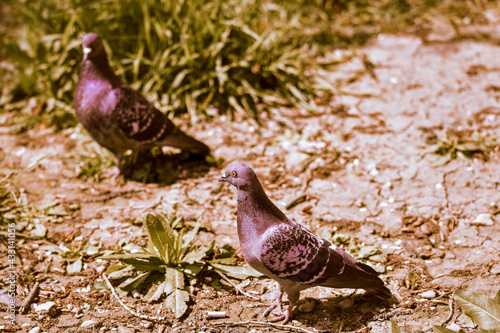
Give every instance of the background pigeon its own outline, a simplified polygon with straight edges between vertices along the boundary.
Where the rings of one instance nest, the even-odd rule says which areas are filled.
[[[115,75],[108,63],[107,56],[100,37],[94,33],[90,33],[84,36],[82,45],[84,55],[79,79],[74,96],[74,104],[77,116],[84,127],[98,143],[116,155],[119,169],[124,152],[130,149],[136,154],[156,146],[170,146],[191,152],[205,157],[210,151],[209,147],[184,133],[175,126],[162,112],[157,109],[140,94],[124,83]]]
[[[288,218],[272,203],[265,193],[255,173],[249,166],[239,163],[232,163],[227,168],[224,174],[219,180],[228,182],[236,187],[238,191],[237,226],[241,250],[246,261],[254,268],[263,274],[277,281],[280,286],[280,291],[277,299],[263,315],[269,314],[276,306],[280,312],[279,316],[272,321],[282,320],[285,324],[289,319],[294,305],[300,296],[300,291],[315,286],[321,286],[335,288],[347,288],[364,289],[381,299],[392,299],[392,294],[370,266],[357,261],[347,253]],[[289,303],[288,311],[281,311],[281,299],[284,291],[288,295]]]

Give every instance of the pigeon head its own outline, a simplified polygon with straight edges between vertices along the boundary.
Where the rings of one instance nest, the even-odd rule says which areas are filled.
[[[240,163],[236,162],[229,165],[226,169],[223,175],[218,182],[225,181],[233,185],[239,189],[243,188],[243,189],[247,186],[255,184],[259,184],[257,177],[251,167],[247,165]]]
[[[98,35],[94,33],[89,33],[84,36],[82,43],[82,45],[84,56],[84,60],[91,59],[97,59],[102,57],[106,55],[104,47],[102,41]]]

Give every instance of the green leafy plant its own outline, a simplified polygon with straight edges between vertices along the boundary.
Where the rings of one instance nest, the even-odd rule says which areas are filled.
[[[29,204],[26,192],[22,191],[15,191],[12,185],[13,179],[19,174],[16,172],[12,172],[6,175],[0,175],[0,225],[4,226],[8,224],[14,223],[15,225],[16,232],[22,232],[26,231],[29,237],[43,238],[46,234],[47,230],[43,223],[45,221],[51,218],[46,214],[38,209],[35,205]],[[0,233],[5,233],[4,231],[0,231]]]
[[[79,149],[74,150],[69,154],[68,159],[74,162],[76,166],[75,171],[78,178],[86,179],[90,179],[95,182],[99,182],[106,171],[108,171],[112,169],[116,162],[116,158],[109,151],[92,141],[87,137],[79,142]]]
[[[80,46],[83,33],[93,31],[102,35],[114,69],[128,83],[142,92],[165,111],[188,112],[193,121],[211,105],[218,107],[219,113],[233,116],[234,110],[246,117],[257,117],[259,103],[313,106],[314,89],[312,80],[304,71],[307,61],[303,52],[308,46],[297,50],[297,43],[290,45],[290,30],[296,30],[293,14],[283,6],[267,6],[265,0],[242,0],[220,1],[209,0],[187,1],[129,1],[83,2],[71,0],[49,0],[45,2],[10,2],[9,7],[18,29],[8,29],[5,38],[8,51],[12,82],[3,93],[2,101],[7,104],[28,96],[40,95],[46,98],[55,98],[69,107],[72,103],[72,95],[78,76],[77,68],[82,56]]]
[[[40,247],[41,250],[49,251],[53,254],[55,254],[59,257],[62,262],[66,264],[66,270],[69,274],[79,272],[82,270],[83,264],[83,259],[85,255],[92,256],[100,252],[99,251],[101,246],[100,244],[94,245],[90,244],[88,240],[84,240],[79,246],[73,247],[69,247],[62,243],[59,245],[45,245]]]
[[[392,333],[401,333],[401,331],[398,325],[396,320],[392,318],[391,319],[391,329]]]
[[[173,216],[168,220],[159,215],[148,214],[143,222],[148,234],[148,240],[147,249],[134,245],[129,245],[124,248],[129,253],[119,253],[111,252],[99,258],[106,260],[119,260],[122,264],[109,267],[106,272],[110,278],[122,278],[126,279],[116,289],[123,295],[133,290],[140,289],[147,289],[145,299],[149,302],[157,301],[162,296],[166,296],[165,305],[172,310],[177,318],[181,317],[188,308],[189,294],[186,290],[186,281],[192,285],[196,284],[201,273],[215,270],[237,279],[245,279],[251,276],[261,276],[258,272],[244,267],[228,265],[234,262],[234,258],[223,255],[228,249],[219,251],[221,258],[215,258],[216,252],[215,241],[208,246],[194,244],[200,225],[199,221],[188,233],[182,225],[184,220]]]
[[[479,328],[478,333],[491,333],[500,331],[500,290],[493,299],[470,291],[459,291],[454,294],[454,299],[460,308],[466,315],[470,317]],[[434,324],[434,332],[439,333],[450,333],[455,331]],[[459,333],[464,333],[466,332],[460,329]]]
[[[492,150],[497,145],[496,138],[488,135],[483,135],[477,131],[470,132],[466,131],[455,132],[453,131],[448,134],[445,138],[440,139],[426,147],[424,151],[425,154],[432,154],[431,163],[435,166],[444,165],[457,158],[465,159],[479,158],[485,161],[488,161],[489,154]]]

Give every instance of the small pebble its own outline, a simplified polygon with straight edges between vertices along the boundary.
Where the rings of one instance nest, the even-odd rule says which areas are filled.
[[[432,230],[429,225],[428,223],[425,223],[420,226],[420,230],[423,234],[428,236],[432,234]]]
[[[453,253],[449,252],[445,252],[445,254],[444,258],[447,259],[456,259],[456,255]]]
[[[484,213],[483,214],[479,214],[474,221],[470,222],[471,225],[480,225],[491,226],[495,224],[494,218],[492,214],[488,214]]]
[[[36,326],[32,328],[29,332],[30,333],[39,333],[40,331],[40,327]]]
[[[354,305],[354,301],[351,299],[346,299],[338,303],[338,306],[342,308],[342,309],[346,309],[350,308]]]
[[[315,307],[315,303],[313,302],[307,302],[299,305],[298,310],[301,313],[309,313],[313,311]]]
[[[432,299],[436,297],[436,292],[432,290],[430,290],[428,291],[423,292],[419,295],[423,298],[428,299]]]
[[[446,326],[446,328],[456,332],[459,332],[461,329],[462,328],[458,325],[454,323],[453,323],[450,325]]]
[[[146,321],[145,322],[141,322],[141,326],[145,328],[149,329],[153,327],[153,323]]]
[[[45,302],[47,303],[43,303],[36,306],[35,311],[35,312],[43,314],[43,313],[47,313],[49,316],[53,317],[57,315],[57,307],[55,303],[53,302]]]
[[[95,325],[95,322],[92,320],[88,320],[83,322],[82,323],[80,327],[83,328],[91,327]]]
[[[133,328],[121,326],[119,326],[117,330],[118,333],[135,333],[135,329]]]

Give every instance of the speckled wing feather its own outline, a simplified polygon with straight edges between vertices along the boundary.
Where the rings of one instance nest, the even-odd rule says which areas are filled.
[[[332,276],[342,274],[345,264],[342,256],[338,253],[332,250],[333,245],[329,242],[317,236],[299,225],[281,224],[267,230],[263,237],[261,257],[262,264],[270,271],[280,278],[285,279],[304,284],[319,284]]]
[[[117,120],[122,131],[126,137],[140,142],[149,143],[159,142],[164,137],[168,135],[176,129],[175,125],[160,111],[156,108],[142,96],[131,88],[124,85],[113,90],[117,98],[116,105],[113,111],[113,117]]]

